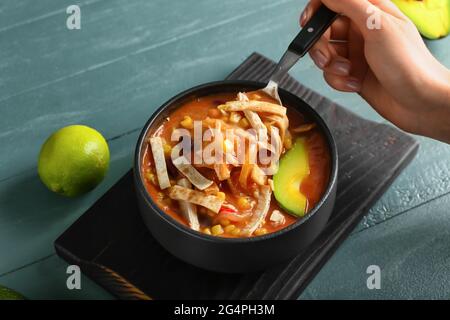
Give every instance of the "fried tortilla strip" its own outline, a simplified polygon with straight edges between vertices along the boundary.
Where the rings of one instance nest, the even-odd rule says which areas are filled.
[[[190,189],[176,185],[169,189],[169,196],[171,199],[180,201],[180,200],[189,202],[190,203],[199,205],[204,207],[216,213],[218,213],[224,201],[224,200],[212,195],[208,195],[203,192]]]
[[[249,101],[230,101],[218,106],[219,109],[230,112],[235,111],[243,111],[247,110],[256,112],[260,112],[273,114],[277,115],[282,116],[286,115],[286,108],[282,106],[275,104],[267,102],[261,101],[251,100]]]
[[[227,164],[215,164],[214,167],[215,172],[220,182],[221,181],[231,178],[230,177],[231,172]]]
[[[245,102],[251,101],[250,100],[246,94],[241,92],[239,92],[237,96],[237,100],[241,102],[242,102],[246,101]]]
[[[153,137],[149,139],[155,166],[156,171],[159,185],[162,190],[170,187],[171,186],[169,178],[165,159],[163,146],[161,137]]]
[[[262,186],[260,189],[260,194],[258,198],[258,202],[255,210],[248,224],[244,228],[241,232],[241,236],[251,236],[256,229],[260,227],[261,223],[265,218],[268,212],[270,207],[271,197],[271,188],[268,186]]]
[[[308,124],[304,124],[298,127],[293,129],[292,131],[296,133],[302,133],[307,132],[315,128],[316,126],[316,124],[315,123],[312,123]]]
[[[194,231],[199,231],[200,227],[197,213],[197,209],[196,205],[188,202],[187,201],[179,200],[179,204],[181,212],[188,223],[191,229],[196,230]],[[185,178],[183,178],[178,180],[177,184],[182,187],[189,189],[193,188],[192,187],[191,183]]]
[[[172,160],[172,162],[177,169],[198,189],[203,190],[207,188],[213,184],[213,181],[206,178],[197,171],[192,165],[188,163],[188,160],[184,157],[180,157]]]
[[[270,129],[271,139],[271,144],[273,147],[274,154],[273,161],[276,162],[279,160],[282,152],[283,145],[282,140],[279,133],[279,129],[277,127],[271,126]]]

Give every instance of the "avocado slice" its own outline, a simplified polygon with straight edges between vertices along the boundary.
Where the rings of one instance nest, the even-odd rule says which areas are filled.
[[[24,300],[25,298],[20,294],[8,288],[0,286],[0,300]]]
[[[447,36],[450,32],[450,0],[392,0],[403,13],[411,19],[423,36],[429,39],[438,39]]]
[[[307,198],[300,191],[301,182],[310,172],[306,140],[303,138],[298,138],[292,148],[284,155],[280,161],[278,172],[273,176],[274,188],[274,194],[276,199],[282,208],[289,213],[298,217],[302,217],[305,215],[307,207]]]

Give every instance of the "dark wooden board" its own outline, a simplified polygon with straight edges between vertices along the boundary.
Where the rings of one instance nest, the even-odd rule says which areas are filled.
[[[369,209],[416,154],[419,144],[411,137],[390,126],[365,120],[298,83],[295,79],[285,76],[281,86],[302,98],[314,107],[325,119],[336,137],[340,162],[336,205],[327,227],[308,249],[288,263],[273,268],[260,273],[233,275],[209,272],[189,265],[173,257],[158,244],[144,226],[138,211],[130,171],[54,242],[57,254],[72,264],[78,264],[87,275],[119,298],[126,299],[256,299],[296,299],[307,285]],[[228,79],[247,79],[266,81],[274,67],[274,62],[258,54],[254,53],[229,75]]]

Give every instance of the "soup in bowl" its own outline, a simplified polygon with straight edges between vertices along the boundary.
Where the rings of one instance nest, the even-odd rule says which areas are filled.
[[[317,236],[327,221],[334,203],[337,168],[336,150],[332,136],[320,116],[299,98],[280,89],[283,105],[258,90],[263,85],[255,83],[233,81],[208,84],[184,92],[163,105],[149,121],[140,136],[136,152],[135,179],[142,215],[149,229],[162,245],[179,258],[198,266],[216,271],[239,272],[262,269],[288,258],[299,252]]]

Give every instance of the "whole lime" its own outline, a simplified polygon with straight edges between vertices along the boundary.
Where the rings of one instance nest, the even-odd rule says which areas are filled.
[[[22,295],[8,288],[0,286],[0,300],[21,300],[25,299]]]
[[[58,130],[51,135],[42,146],[39,156],[38,165],[38,173],[43,183],[52,191],[65,196],[72,197],[78,196],[91,190],[97,186],[104,178],[108,170],[110,157],[108,145],[103,136],[97,131],[89,127],[82,125],[71,125]]]

